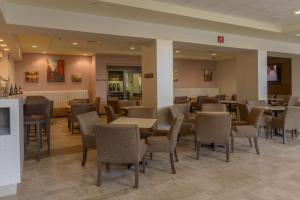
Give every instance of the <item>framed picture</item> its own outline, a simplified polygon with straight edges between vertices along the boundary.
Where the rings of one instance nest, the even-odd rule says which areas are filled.
[[[37,83],[39,80],[39,72],[37,71],[30,71],[32,72],[26,71],[25,74],[25,82],[28,83]]]
[[[64,82],[65,80],[65,71],[64,60],[52,58],[48,58],[47,61],[47,81],[50,82]]]
[[[82,80],[82,78],[80,74],[72,74],[71,77],[72,82],[81,82]]]
[[[178,70],[174,69],[173,74],[173,80],[174,82],[179,80],[178,77]]]
[[[212,81],[213,79],[213,70],[211,69],[205,68],[204,71],[204,81]]]

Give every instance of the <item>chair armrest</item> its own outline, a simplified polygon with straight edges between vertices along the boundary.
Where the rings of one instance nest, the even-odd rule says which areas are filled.
[[[254,126],[250,125],[238,125],[240,126],[236,126],[236,131],[235,129],[236,135],[236,137],[252,137],[257,136],[258,133],[256,128]]]
[[[232,121],[232,126],[236,126],[247,125],[247,122],[245,121]]]
[[[154,130],[153,135],[156,136],[165,136],[169,134],[169,131],[167,130]]]

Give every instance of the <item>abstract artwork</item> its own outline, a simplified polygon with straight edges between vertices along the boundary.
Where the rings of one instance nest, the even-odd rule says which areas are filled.
[[[72,74],[71,77],[72,82],[81,82],[82,80],[82,78],[80,74]]]
[[[205,68],[204,71],[204,81],[212,81],[213,79],[213,73],[212,69]]]
[[[28,83],[37,83],[39,80],[39,72],[37,71],[26,71],[25,74],[25,82]]]
[[[47,61],[47,81],[50,82],[64,82],[65,80],[65,73],[64,64],[64,60],[52,58],[48,58]]]

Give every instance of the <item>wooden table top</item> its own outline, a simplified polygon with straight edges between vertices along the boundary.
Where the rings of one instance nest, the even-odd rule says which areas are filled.
[[[283,111],[287,108],[283,106],[265,106],[263,107],[258,107],[256,108],[260,108],[271,111]]]
[[[138,126],[140,128],[148,129],[152,128],[157,121],[157,119],[147,118],[134,118],[124,117],[120,117],[110,123],[111,124],[134,124]]]
[[[238,102],[239,101],[231,100],[224,100],[220,101],[220,103],[227,104],[237,104]]]

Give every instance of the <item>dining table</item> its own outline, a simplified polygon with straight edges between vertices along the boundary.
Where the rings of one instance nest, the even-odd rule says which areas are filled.
[[[232,100],[224,100],[220,101],[221,104],[225,104],[228,105],[229,112],[232,113],[234,105],[237,105],[238,103],[238,101]]]
[[[150,129],[154,126],[157,121],[157,119],[149,118],[138,118],[124,117],[120,117],[116,119],[113,121],[109,123],[112,124],[133,124],[138,126],[138,128],[143,129]]]
[[[256,108],[261,108],[267,111],[269,111],[275,114],[273,115],[276,117],[278,117],[278,114],[284,112],[286,109],[286,107],[282,106],[272,106],[271,105],[267,106],[258,107]]]

